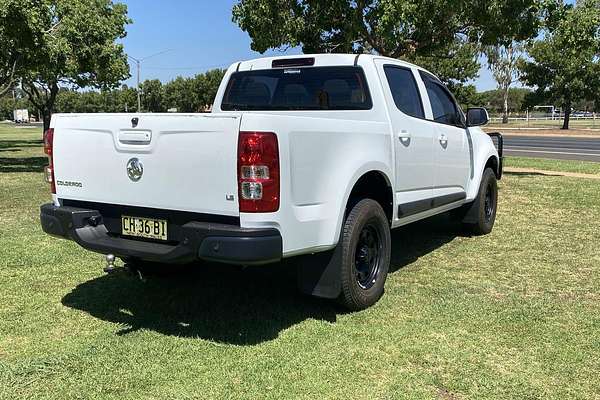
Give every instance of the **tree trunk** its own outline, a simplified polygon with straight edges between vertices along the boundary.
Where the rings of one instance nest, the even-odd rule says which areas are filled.
[[[571,102],[569,101],[567,101],[564,106],[565,106],[565,112],[563,125],[564,126],[560,129],[567,130],[569,129],[569,125],[571,112]]]
[[[49,94],[47,100],[44,105],[42,112],[43,118],[44,132],[50,128],[51,117],[54,111],[55,103],[59,89],[58,84],[54,83],[50,85],[50,89]]]
[[[50,126],[51,117],[54,110],[56,98],[59,91],[58,82],[53,82],[48,85],[48,90],[41,86],[36,86],[35,82],[22,82],[22,88],[27,95],[30,102],[42,117],[44,131],[46,131]]]
[[[504,124],[508,124],[508,105],[509,91],[510,87],[509,86],[504,89],[503,98],[503,114],[502,123]]]
[[[43,130],[44,132],[50,128],[51,114],[49,110],[48,109],[44,109],[42,112],[43,118]]]

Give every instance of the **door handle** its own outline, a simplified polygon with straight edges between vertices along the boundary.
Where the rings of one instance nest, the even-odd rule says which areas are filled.
[[[448,143],[448,139],[446,135],[442,134],[439,138],[439,141],[441,145],[444,149],[447,147]]]
[[[141,145],[145,145],[150,144],[152,137],[152,132],[147,130],[141,130],[135,131],[129,130],[119,131],[118,138],[120,143],[126,144]]]
[[[407,146],[411,144],[410,143],[412,136],[408,131],[404,130],[402,130],[398,135],[399,139],[403,145]]]

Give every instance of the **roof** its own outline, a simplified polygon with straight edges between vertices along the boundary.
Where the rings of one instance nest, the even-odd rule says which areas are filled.
[[[315,60],[314,66],[329,66],[350,65],[354,65],[358,57],[360,59],[367,58],[372,60],[375,59],[386,59],[407,67],[421,68],[413,64],[400,60],[382,56],[369,54],[348,54],[330,53],[328,54],[307,54],[288,56],[267,57],[244,61],[237,63],[236,69],[243,71],[245,70],[264,69],[271,69],[273,60],[301,59],[302,58],[314,58]]]

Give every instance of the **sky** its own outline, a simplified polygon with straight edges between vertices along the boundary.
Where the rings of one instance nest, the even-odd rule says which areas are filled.
[[[128,7],[129,16],[134,22],[127,27],[127,36],[123,41],[127,54],[138,59],[148,58],[142,61],[141,80],[156,79],[166,82],[178,76],[191,76],[215,68],[225,68],[237,61],[260,57],[262,55],[250,50],[250,37],[232,22],[231,13],[235,0],[172,0],[168,1],[146,0],[122,0]],[[480,77],[473,82],[479,91],[494,89],[496,85],[490,73],[485,67],[480,70]],[[136,76],[135,63],[131,63],[131,77],[126,83],[131,86],[136,86]],[[293,49],[284,53],[278,50],[269,51],[266,55],[297,54],[301,50]]]

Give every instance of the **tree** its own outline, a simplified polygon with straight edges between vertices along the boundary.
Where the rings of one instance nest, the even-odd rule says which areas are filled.
[[[510,88],[508,91],[507,101],[508,109],[508,113],[522,111],[527,107],[532,107],[539,104],[537,103],[529,104],[529,95],[533,90],[526,88]],[[501,89],[496,89],[481,93],[483,102],[490,111],[500,114],[504,113],[505,105],[505,94]]]
[[[129,87],[123,84],[116,94],[118,107],[118,112],[141,112],[137,108],[137,89]]]
[[[404,59],[420,66],[436,74],[441,81],[448,85],[464,84],[477,76],[480,68],[480,64],[478,60],[479,50],[477,46],[460,39],[457,39],[446,47],[426,55],[414,55],[402,57]]]
[[[4,96],[0,96],[0,121],[5,120],[13,120],[13,111],[17,109],[28,109],[29,105],[27,99],[22,97],[19,90],[16,90],[17,94],[14,98],[12,94],[5,94]]]
[[[167,108],[164,103],[164,89],[162,83],[157,79],[152,80],[147,80],[142,83],[140,88],[142,96],[141,100],[143,109],[150,112],[165,112]]]
[[[217,92],[226,70],[218,69],[214,69],[198,75],[194,78],[194,90],[196,94],[198,102],[198,110],[200,111],[207,110],[212,107]]]
[[[475,86],[471,84],[455,84],[449,88],[452,92],[458,102],[464,111],[470,107],[480,107],[485,106],[485,98],[483,94],[478,92]]]
[[[561,12],[561,18],[554,17],[546,22],[543,36],[538,40],[533,41],[526,46],[530,59],[521,63],[522,81],[529,85],[536,88],[534,96],[539,100],[554,101],[563,107],[565,115],[562,129],[569,129],[570,116],[573,104],[577,101],[586,99],[597,100],[600,90],[600,0],[580,0],[573,6],[564,6]]]
[[[39,8],[32,8],[34,0],[0,0],[0,97],[15,86],[19,73],[22,69],[27,55],[34,51],[41,39],[41,31],[34,29],[36,21],[40,19]]]
[[[503,101],[502,116],[502,123],[507,125],[509,112],[509,94],[511,86],[519,79],[519,65],[523,60],[522,53],[523,49],[521,44],[513,41],[511,43],[485,47],[484,53],[487,55],[488,66],[493,76],[497,83],[499,89],[502,94]]]
[[[17,19],[12,23],[30,34],[35,41],[35,47],[26,51],[19,51],[17,68],[23,89],[34,107],[39,110],[43,117],[45,130],[49,127],[50,118],[55,106],[55,102],[61,86],[75,88],[89,87],[101,89],[113,87],[129,76],[129,68],[123,46],[115,41],[126,36],[125,26],[129,21],[125,5],[107,0],[0,0],[3,7],[8,5]]]
[[[320,52],[374,52],[395,58],[428,55],[449,47],[458,37],[470,43],[488,45],[533,37],[537,33],[540,10],[543,0],[492,0],[484,1],[450,0],[331,0],[327,1],[307,0],[240,0],[233,8],[233,19],[252,39],[252,49],[262,53],[269,49],[287,46],[301,46],[305,53]]]
[[[198,111],[198,97],[193,88],[194,84],[193,80],[188,78],[178,77],[176,79],[164,85],[164,97],[165,107],[169,109],[172,108],[176,108],[178,112],[182,112],[186,113]]]

